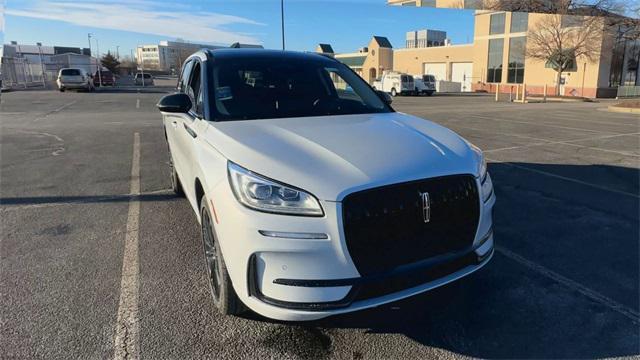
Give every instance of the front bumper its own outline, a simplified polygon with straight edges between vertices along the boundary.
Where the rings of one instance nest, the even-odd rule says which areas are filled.
[[[342,229],[341,202],[320,201],[326,214],[322,217],[300,217],[269,214],[248,209],[238,203],[225,180],[212,191],[212,204],[217,210],[219,223],[214,227],[235,291],[243,303],[253,311],[269,318],[288,321],[306,321],[377,306],[412,296],[443,285],[465,276],[481,268],[489,261],[493,254],[492,209],[495,202],[495,195],[480,206],[480,218],[473,246],[458,253],[440,256],[397,268],[391,272],[363,278],[358,272],[347,250]],[[310,233],[327,234],[326,239],[305,239],[269,237],[259,234],[264,230],[297,233]]]

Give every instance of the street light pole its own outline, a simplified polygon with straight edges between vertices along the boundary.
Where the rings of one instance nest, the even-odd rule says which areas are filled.
[[[121,46],[116,46],[116,56],[118,61],[120,60],[119,53],[119,47]]]
[[[141,73],[141,77],[142,87],[145,87],[144,70],[144,54],[140,54],[140,59]],[[139,50],[139,46],[138,45],[137,50]]]
[[[41,67],[41,74],[43,87],[46,88],[45,75],[45,69],[43,61],[42,52],[41,48],[42,44],[39,41],[37,44],[39,51],[39,55]]]
[[[282,41],[282,50],[285,50],[285,37],[284,18],[284,0],[281,0],[281,23]]]

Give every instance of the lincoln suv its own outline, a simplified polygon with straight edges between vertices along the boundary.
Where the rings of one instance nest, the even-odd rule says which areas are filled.
[[[183,67],[177,91],[159,100],[171,162],[171,179],[174,192],[185,195],[201,227],[204,264],[214,304],[222,314],[237,314],[248,309],[270,318],[292,321],[313,320],[333,315],[373,307],[421,293],[464,277],[484,266],[493,255],[492,209],[496,200],[482,151],[450,130],[425,119],[393,111],[389,95],[374,90],[353,71],[335,59],[318,54],[254,49],[200,50],[188,58]]]

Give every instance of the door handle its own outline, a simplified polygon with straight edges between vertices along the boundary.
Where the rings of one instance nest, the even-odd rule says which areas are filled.
[[[191,137],[196,138],[197,136],[197,134],[189,127],[185,124],[183,123],[184,128]]]

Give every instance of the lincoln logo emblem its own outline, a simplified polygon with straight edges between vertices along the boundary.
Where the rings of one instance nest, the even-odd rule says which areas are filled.
[[[420,194],[422,199],[422,210],[424,223],[429,223],[430,221],[431,213],[431,209],[429,193],[425,192]]]

